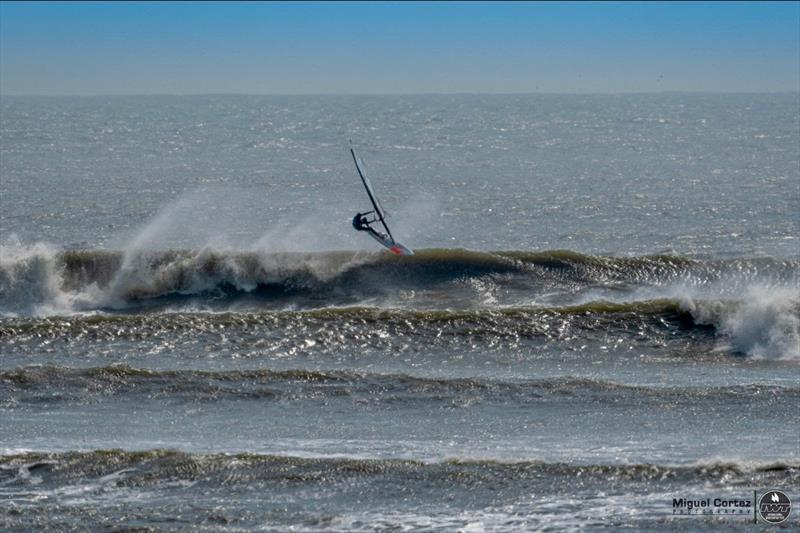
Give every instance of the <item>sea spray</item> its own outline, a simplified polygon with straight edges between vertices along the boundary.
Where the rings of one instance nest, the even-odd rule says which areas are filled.
[[[714,325],[720,335],[719,349],[757,358],[796,360],[800,359],[800,290],[789,288],[767,288],[755,285],[748,288],[739,300],[695,300],[688,298],[682,299],[682,307],[691,313],[698,323]]]
[[[235,262],[225,260],[232,255],[222,255],[222,261],[216,261],[219,252],[232,247],[231,235],[237,226],[237,218],[244,215],[233,207],[247,196],[245,192],[225,187],[206,187],[188,193],[168,204],[123,245],[122,264],[102,296],[101,306],[113,308],[123,307],[129,298],[151,298],[160,294],[177,292],[183,294],[213,290],[216,284],[229,279],[241,290],[251,290],[254,286],[241,275],[240,269]],[[196,243],[194,250],[176,254],[168,251],[175,243]],[[222,278],[214,274],[220,269]],[[172,259],[164,261],[165,257]]]
[[[745,293],[741,304],[731,313],[724,315],[720,330],[730,341],[735,351],[759,358],[767,358],[800,360],[800,289],[780,289],[766,290],[755,285]]]
[[[69,297],[62,289],[62,272],[57,256],[57,251],[50,245],[43,243],[36,243],[32,245],[23,245],[15,235],[0,245],[0,314],[50,314],[68,311],[70,307]]]
[[[417,192],[394,208],[388,209],[390,227],[395,237],[413,248],[420,248],[424,246],[434,246],[443,242],[458,240],[453,236],[444,232],[438,224],[441,217],[441,203],[434,195]]]

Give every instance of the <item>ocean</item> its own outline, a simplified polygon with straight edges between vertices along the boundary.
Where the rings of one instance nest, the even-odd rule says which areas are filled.
[[[751,530],[766,491],[783,490],[794,506],[783,527],[800,523],[800,94],[664,94],[631,95],[173,96],[0,98],[0,529],[11,531],[131,530],[154,531],[595,530]],[[396,238],[417,253],[395,257],[349,224],[354,213],[371,208],[349,154],[350,142],[363,160]]]

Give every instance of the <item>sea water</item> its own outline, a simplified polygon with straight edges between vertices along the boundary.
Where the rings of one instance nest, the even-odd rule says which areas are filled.
[[[797,94],[656,94],[652,95],[549,95],[2,97],[0,105],[0,527],[11,530],[122,527],[206,530],[512,529],[594,527],[673,530],[751,527],[753,515],[675,514],[673,499],[752,499],[753,492],[780,488],[800,504],[800,99]],[[395,257],[349,226],[353,213],[371,208],[348,151],[351,143],[364,161],[396,239],[417,251],[413,257]]]

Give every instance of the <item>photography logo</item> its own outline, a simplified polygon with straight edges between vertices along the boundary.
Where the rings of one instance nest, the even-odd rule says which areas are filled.
[[[759,499],[758,512],[762,519],[770,523],[775,524],[781,523],[787,519],[791,511],[791,503],[788,497],[781,491],[773,490],[766,493]]]

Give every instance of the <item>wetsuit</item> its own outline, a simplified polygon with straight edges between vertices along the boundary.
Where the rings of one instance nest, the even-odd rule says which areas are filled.
[[[352,221],[352,226],[358,231],[368,231],[372,229],[370,227],[366,217],[360,213],[357,213],[354,217]]]

